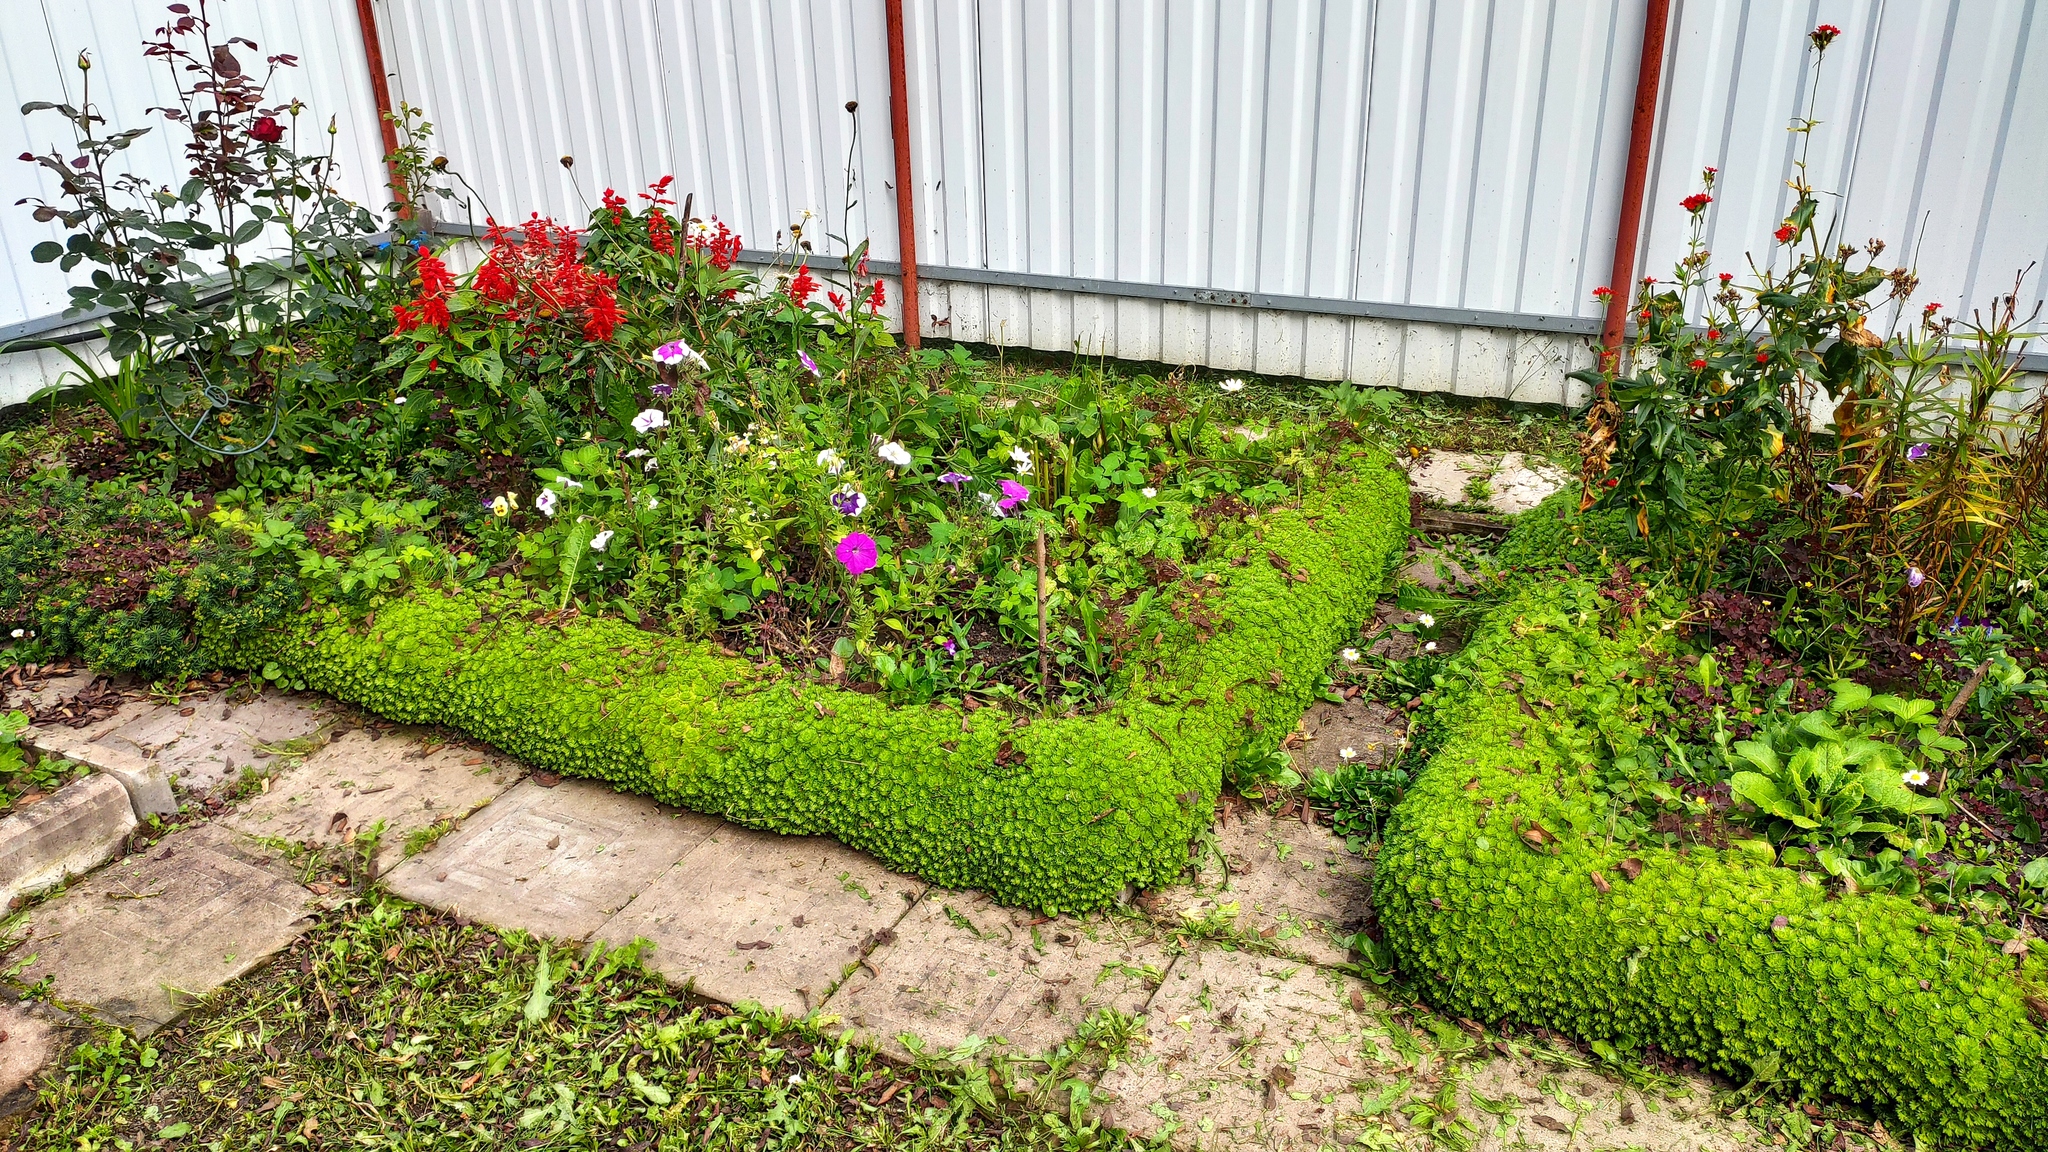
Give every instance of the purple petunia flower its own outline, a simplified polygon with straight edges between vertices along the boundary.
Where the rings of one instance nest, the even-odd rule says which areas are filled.
[[[1002,511],[1007,512],[1019,505],[1028,502],[1031,494],[1029,488],[1015,481],[1004,479],[998,484],[1004,496],[996,503]]]
[[[807,351],[799,350],[798,357],[803,367],[815,377],[821,377],[821,372],[817,364]]]
[[[673,397],[674,389],[672,384],[657,382],[651,386],[651,393],[658,398],[667,399]]]
[[[939,481],[957,488],[972,478],[968,475],[949,470],[936,477]]]
[[[1916,443],[1907,449],[1906,458],[1912,462],[1917,462],[1925,458],[1930,449],[1930,445],[1926,443]]]
[[[1846,498],[1859,500],[1863,498],[1861,492],[1852,486],[1844,484],[1831,482],[1826,486],[1837,494]]]
[[[850,575],[856,578],[875,567],[878,559],[878,548],[876,542],[865,533],[853,532],[842,539],[835,549],[834,556],[846,569]]]
[[[833,507],[843,515],[849,517],[858,516],[863,512],[868,502],[864,494],[855,489],[850,485],[846,485],[830,494],[828,498]]]
[[[1906,583],[1909,588],[1919,588],[1925,582],[1925,575],[1916,565],[1908,568]]]

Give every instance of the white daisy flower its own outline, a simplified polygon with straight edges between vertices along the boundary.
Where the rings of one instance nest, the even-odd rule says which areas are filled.
[[[1342,650],[1340,654],[1341,659],[1347,663],[1356,663],[1362,658],[1359,649],[1348,647]]]
[[[1156,488],[1148,486],[1141,489],[1141,495],[1148,500],[1158,497]]]
[[[1902,775],[1903,782],[1909,786],[1918,787],[1924,786],[1930,782],[1930,774],[1922,769],[1912,769],[1905,771]]]
[[[1428,641],[1423,646],[1423,651],[1428,652],[1437,652],[1438,646],[1435,641]]]
[[[1416,618],[1416,623],[1425,628],[1434,626],[1436,622],[1433,616],[1427,613],[1419,613]]]
[[[1341,759],[1348,761],[1355,758],[1356,754],[1355,750],[1351,747],[1346,746],[1340,749],[1339,754]]]

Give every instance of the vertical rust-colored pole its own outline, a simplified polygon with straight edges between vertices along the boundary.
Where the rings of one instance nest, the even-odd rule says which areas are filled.
[[[900,250],[902,305],[902,333],[905,344],[912,349],[920,347],[919,298],[916,251],[916,228],[913,197],[913,179],[903,7],[902,0],[885,0],[886,33],[890,68],[890,105]]]
[[[411,217],[409,197],[396,157],[399,147],[394,114],[373,0],[355,0],[364,51],[377,111],[391,189],[402,219]]]
[[[1670,4],[1669,0],[1647,0],[1636,84],[1630,139],[1612,264],[1608,285],[1613,292],[1608,302],[1601,335],[1601,367],[1612,368],[1620,350],[1628,311],[1631,306],[1637,245],[1642,223],[1643,201],[1650,153],[1653,142]]]

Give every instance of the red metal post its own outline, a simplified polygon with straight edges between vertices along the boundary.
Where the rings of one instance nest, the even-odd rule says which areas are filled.
[[[1608,284],[1614,294],[1609,298],[1601,335],[1603,367],[1611,367],[1620,350],[1627,314],[1631,306],[1637,244],[1641,229],[1644,193],[1655,126],[1670,4],[1669,0],[1647,0],[1636,85],[1630,140],[1611,271]]]
[[[920,347],[919,298],[916,251],[916,226],[913,199],[913,179],[903,7],[902,0],[885,0],[886,32],[890,70],[890,104],[900,250],[902,305],[902,333],[905,344],[911,348]]]
[[[411,212],[408,193],[396,159],[399,146],[385,63],[383,56],[373,0],[355,0],[365,56],[379,118],[379,125],[388,168],[390,186],[401,218],[410,218]]]

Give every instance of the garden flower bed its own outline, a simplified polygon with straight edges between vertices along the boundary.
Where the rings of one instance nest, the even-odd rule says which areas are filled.
[[[1654,598],[1631,615],[1631,597],[1606,595],[1589,582],[1546,572],[1490,610],[1438,689],[1428,722],[1438,747],[1388,824],[1374,893],[1387,946],[1433,1001],[1466,1017],[1543,1025],[1602,1045],[1654,1047],[1758,1084],[1780,1083],[1805,1096],[1830,1093],[1873,1106],[1906,1130],[1946,1146],[2042,1149],[2048,1129],[2048,945],[2024,932],[2025,916],[1989,920],[1960,903],[1944,914],[1888,890],[1843,887],[1815,867],[1784,867],[1806,856],[1765,839],[1689,834],[1666,838],[1616,822],[1621,806],[1608,775],[1617,757],[1650,756],[1676,715],[1667,680],[1682,603]],[[1846,688],[1828,717],[1844,726],[1875,697]]]

